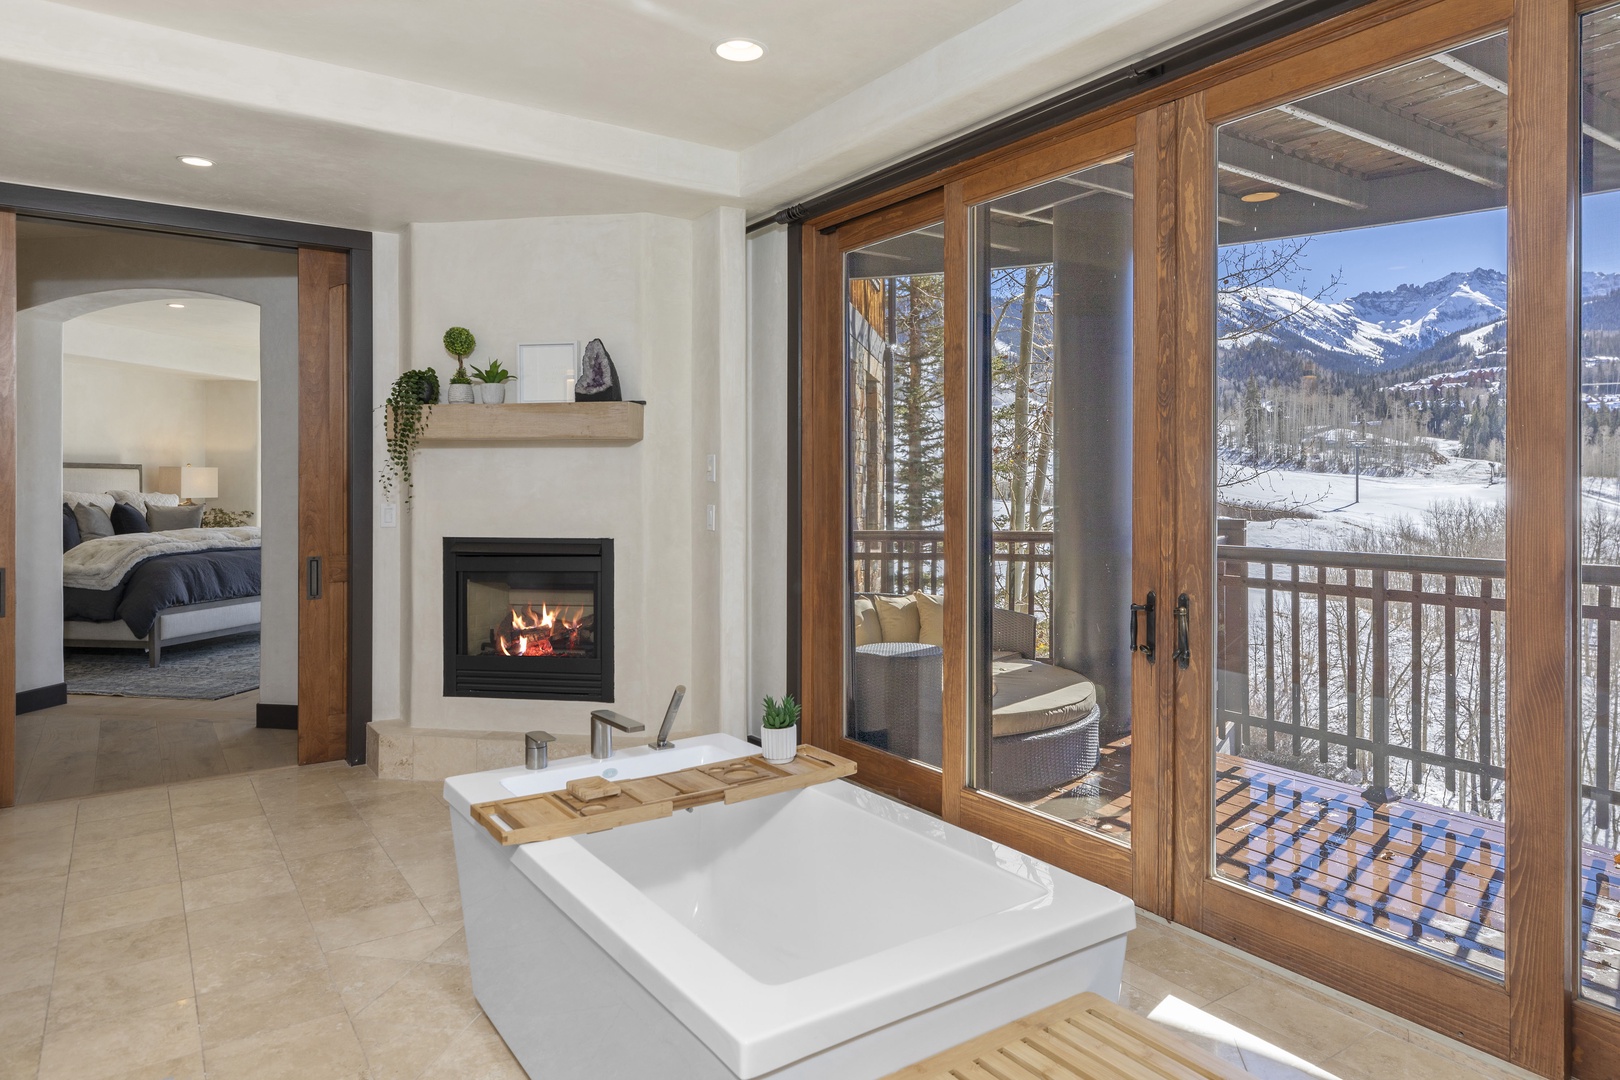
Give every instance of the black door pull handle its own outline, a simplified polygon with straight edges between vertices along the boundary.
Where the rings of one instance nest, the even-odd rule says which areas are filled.
[[[308,557],[307,564],[307,595],[310,600],[317,600],[321,598],[321,557]]]
[[[1176,648],[1173,654],[1173,658],[1181,669],[1187,669],[1190,661],[1189,628],[1190,619],[1189,598],[1185,592],[1179,595],[1175,610],[1176,626]]]
[[[1130,604],[1130,616],[1129,647],[1131,652],[1141,652],[1149,663],[1154,662],[1156,649],[1156,595],[1150,590],[1141,604],[1134,603]],[[1138,614],[1145,615],[1145,638],[1139,644],[1138,627]]]

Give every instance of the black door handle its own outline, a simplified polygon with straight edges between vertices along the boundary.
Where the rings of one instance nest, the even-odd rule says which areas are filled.
[[[1185,592],[1179,595],[1175,610],[1176,626],[1176,648],[1173,654],[1173,658],[1181,669],[1185,669],[1189,666],[1190,658],[1189,635],[1189,598]]]
[[[321,558],[317,556],[307,558],[307,593],[308,599],[317,600],[321,598]]]
[[[1131,652],[1142,652],[1149,663],[1154,662],[1156,649],[1156,597],[1154,591],[1149,591],[1146,595],[1144,603],[1130,605],[1130,616],[1129,647]],[[1139,644],[1138,631],[1138,613],[1145,615],[1145,638],[1144,643]]]

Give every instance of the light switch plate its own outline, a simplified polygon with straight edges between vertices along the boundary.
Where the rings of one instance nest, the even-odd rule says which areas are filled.
[[[706,506],[706,522],[708,531],[716,531],[716,507],[713,503]]]
[[[382,528],[393,528],[397,527],[397,505],[392,503],[383,503],[381,509],[381,519],[380,523]]]
[[[712,454],[707,456],[707,478],[710,483],[717,482],[717,462],[716,455]]]

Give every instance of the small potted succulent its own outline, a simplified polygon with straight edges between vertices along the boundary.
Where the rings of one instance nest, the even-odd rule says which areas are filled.
[[[505,398],[505,383],[512,378],[497,358],[492,360],[482,369],[474,368],[471,374],[482,382],[482,401],[486,404],[502,404]]]
[[[452,403],[472,403],[475,399],[475,390],[465,366],[466,357],[472,353],[476,346],[476,339],[470,331],[462,327],[451,327],[445,333],[443,340],[444,348],[457,362],[457,369],[449,381],[448,396],[447,400]]]
[[[791,695],[785,695],[780,700],[767,696],[764,700],[761,739],[764,761],[773,764],[784,764],[793,760],[796,756],[801,708]]]

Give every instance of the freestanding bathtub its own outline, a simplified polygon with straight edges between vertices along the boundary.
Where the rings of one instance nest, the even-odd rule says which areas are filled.
[[[755,754],[758,748],[728,735],[684,739],[673,750],[630,749],[607,761],[568,759],[536,773],[517,768],[453,777],[447,781],[474,994],[533,1080],[657,1077],[661,1080],[859,1080],[879,1077],[1078,992],[1093,991],[1117,999],[1134,906],[1117,893],[843,780],[732,805],[719,803],[587,836],[504,848],[468,815],[474,803],[563,787],[568,780],[588,775],[628,778]]]

